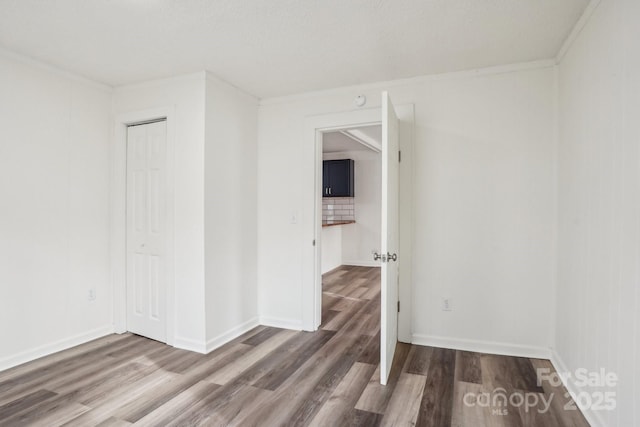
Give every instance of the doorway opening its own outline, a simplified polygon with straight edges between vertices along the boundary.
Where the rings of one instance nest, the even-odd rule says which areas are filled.
[[[369,125],[322,132],[322,215],[317,217],[321,230],[318,243],[321,254],[320,265],[322,285],[322,307],[320,330],[337,331],[349,320],[358,317],[362,335],[371,337],[371,363],[379,364],[381,289],[380,260],[374,260],[374,254],[380,253],[381,231],[381,145],[382,129],[380,123]]]
[[[308,252],[304,248],[303,270],[310,272],[302,278],[302,324],[304,330],[315,331],[322,323],[322,219],[324,191],[328,191],[328,196],[336,196],[334,192],[327,189],[323,177],[323,135],[330,132],[377,125],[381,125],[382,134],[381,155],[381,209],[380,252],[371,260],[381,260],[380,275],[380,382],[385,385],[388,378],[398,338],[410,343],[410,301],[411,229],[412,225],[411,210],[412,173],[411,162],[403,162],[404,167],[400,170],[401,149],[406,149],[410,160],[413,149],[413,105],[409,104],[398,107],[398,116],[387,92],[382,92],[381,108],[363,109],[339,113],[308,117],[305,125],[309,139],[315,143],[308,148],[314,147],[315,171],[313,182],[309,182],[309,187],[314,189],[309,205],[313,207],[313,215],[309,215],[305,228],[313,233]],[[400,211],[400,201],[404,201],[404,209]],[[401,262],[403,266],[403,274],[399,275]],[[398,185],[402,174],[403,186]],[[405,259],[400,253],[407,254]],[[400,304],[402,298],[406,303]]]

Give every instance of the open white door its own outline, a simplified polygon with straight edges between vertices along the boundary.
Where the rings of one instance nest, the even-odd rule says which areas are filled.
[[[165,262],[165,184],[166,121],[130,126],[127,130],[127,237],[126,275],[127,298],[127,330],[166,343]]]
[[[392,365],[397,339],[398,317],[398,269],[397,254],[399,247],[399,125],[397,116],[391,103],[387,92],[382,92],[382,208],[381,221],[382,225],[381,236],[381,334],[381,348],[380,362],[381,384],[386,385]]]

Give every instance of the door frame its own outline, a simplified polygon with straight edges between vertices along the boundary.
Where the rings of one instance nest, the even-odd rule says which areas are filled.
[[[310,198],[305,197],[304,209],[302,217],[304,234],[308,236],[309,245],[305,242],[302,256],[303,266],[301,313],[302,329],[308,331],[316,331],[320,325],[322,305],[321,243],[322,193],[322,136],[323,132],[380,124],[382,111],[380,107],[309,116],[305,120],[305,147],[313,151],[311,158],[314,173],[305,175],[304,187],[309,189]],[[402,255],[402,261],[399,265],[399,296],[401,308],[398,319],[398,340],[410,343],[412,338],[411,312],[413,232],[413,150],[414,104],[409,104],[394,106],[400,122],[400,146],[403,153],[400,165],[400,246],[399,251]]]
[[[166,171],[164,187],[166,199],[165,258],[165,265],[166,343],[174,346],[175,338],[175,318],[174,301],[175,297],[174,270],[174,186],[175,112],[175,107],[162,107],[130,112],[117,115],[115,119],[114,142],[111,147],[110,188],[110,258],[111,282],[113,289],[113,309],[114,329],[117,334],[127,332],[126,275],[126,246],[127,242],[126,229],[126,198],[127,126],[160,119],[166,119]]]

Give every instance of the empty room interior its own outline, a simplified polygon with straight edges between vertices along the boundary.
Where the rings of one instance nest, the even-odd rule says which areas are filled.
[[[636,0],[460,0],[264,1],[0,0],[0,426],[506,426],[640,426],[640,3]]]

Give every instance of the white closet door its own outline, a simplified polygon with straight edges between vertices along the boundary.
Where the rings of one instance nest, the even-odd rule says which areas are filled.
[[[128,127],[127,134],[127,326],[128,331],[166,343],[165,260],[165,195],[166,121],[152,123]]]

